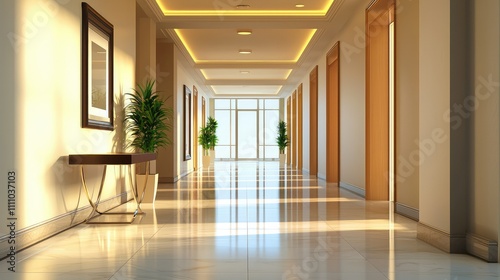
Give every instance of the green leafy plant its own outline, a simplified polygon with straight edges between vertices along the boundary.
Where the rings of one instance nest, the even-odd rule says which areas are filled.
[[[168,145],[172,143],[171,139],[167,136],[167,132],[172,131],[173,109],[165,106],[165,101],[161,99],[157,92],[153,90],[155,81],[149,80],[143,85],[137,85],[138,89],[133,89],[133,93],[126,93],[130,98],[130,102],[125,108],[125,117],[124,119],[126,131],[133,139],[128,145],[134,147],[144,152],[150,153],[157,152],[158,148]]]
[[[218,122],[212,117],[208,117],[206,126],[210,131],[210,149],[214,149],[218,142],[218,138],[216,132],[218,126]]]
[[[282,120],[280,120],[277,127],[278,131],[278,135],[276,139],[280,152],[280,154],[284,154],[285,152],[285,150],[288,145],[287,127],[285,122]]]
[[[199,144],[202,146],[204,153],[205,156],[208,156],[208,151],[210,150],[211,140],[211,132],[209,127],[205,126],[204,126],[200,128],[200,130],[198,138]]]
[[[218,138],[216,134],[216,131],[218,126],[218,122],[212,117],[208,117],[207,123],[206,126],[201,127],[200,130],[198,137],[198,141],[199,143],[202,147],[204,151],[204,155],[208,155],[210,149],[214,149],[218,142]]]

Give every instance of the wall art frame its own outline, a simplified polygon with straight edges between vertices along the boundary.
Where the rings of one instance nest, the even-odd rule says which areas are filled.
[[[114,130],[114,101],[113,84],[114,30],[113,25],[109,22],[89,5],[83,1],[82,6],[82,100],[82,128],[89,128],[107,130]]]

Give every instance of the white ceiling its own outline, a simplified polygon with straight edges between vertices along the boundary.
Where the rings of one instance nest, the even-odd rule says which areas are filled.
[[[335,34],[348,19],[352,9],[369,0],[209,0],[137,0],[144,11],[158,22],[158,36],[173,40],[192,65],[193,74],[205,91],[215,97],[220,96],[286,96],[296,89],[301,78],[308,74],[315,62],[325,51],[335,38]],[[252,30],[252,35],[238,35],[237,30]],[[240,54],[239,50],[251,50],[252,54]],[[296,8],[295,4],[304,4],[304,8]],[[250,5],[245,8],[237,8],[238,5]]]

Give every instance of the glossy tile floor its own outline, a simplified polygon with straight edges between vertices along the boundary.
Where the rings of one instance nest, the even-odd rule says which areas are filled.
[[[500,279],[500,265],[486,263],[471,256],[446,254],[416,239],[416,222],[393,213],[389,202],[367,202],[353,194],[293,170],[280,170],[277,162],[217,162],[214,169],[197,172],[174,184],[160,186],[155,206],[144,205],[147,214],[130,225],[81,225],[19,253],[16,273],[7,272],[7,265],[4,260],[0,265],[0,279],[113,279],[171,279],[224,280],[255,279],[259,280],[298,279],[451,279]],[[122,207],[133,207],[131,203]]]

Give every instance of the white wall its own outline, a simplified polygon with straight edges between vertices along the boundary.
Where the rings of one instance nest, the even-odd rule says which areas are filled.
[[[1,112],[8,118],[2,118],[2,135],[8,132],[12,137],[2,138],[1,152],[2,158],[0,174],[1,182],[6,182],[6,175],[9,170],[17,171],[17,205],[18,229],[26,228],[70,212],[89,204],[83,197],[78,169],[67,165],[67,155],[73,153],[98,153],[122,150],[123,133],[119,124],[122,120],[116,119],[117,128],[114,132],[81,128],[81,1],[52,1],[18,0],[14,1],[2,1],[2,34],[11,34],[18,39],[17,44],[12,46],[8,40],[2,40],[1,61],[8,62],[8,66],[2,65],[3,98]],[[125,92],[135,85],[135,0],[111,0],[105,1],[89,0],[88,3],[114,25],[115,35],[114,95],[116,100],[120,100]],[[103,199],[113,197],[125,190],[121,168],[109,168]],[[88,168],[89,188],[98,187],[100,168]],[[0,190],[2,198],[6,193],[6,184],[2,183]],[[116,115],[120,116],[120,108],[115,107]],[[1,211],[2,218],[5,222],[5,211]],[[3,226],[0,233],[5,231]]]

